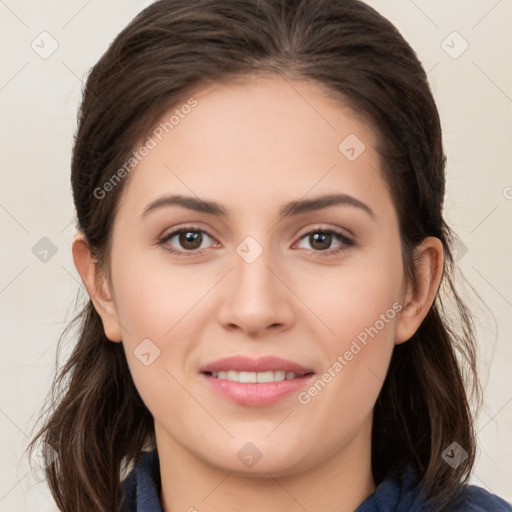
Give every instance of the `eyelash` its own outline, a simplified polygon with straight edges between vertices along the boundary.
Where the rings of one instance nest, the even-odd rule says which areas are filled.
[[[201,249],[192,251],[176,250],[168,245],[168,241],[180,234],[184,232],[200,232],[209,236],[210,238],[215,239],[208,231],[198,227],[199,226],[186,226],[170,233],[159,240],[158,245],[162,246],[164,250],[178,257],[187,257],[196,256],[202,254],[205,249]],[[336,236],[342,242],[341,246],[335,249],[321,251],[312,249],[308,251],[317,254],[322,257],[334,256],[343,252],[355,245],[354,241],[343,233],[334,229],[316,228],[300,236],[299,241],[306,237],[315,233],[332,234]]]

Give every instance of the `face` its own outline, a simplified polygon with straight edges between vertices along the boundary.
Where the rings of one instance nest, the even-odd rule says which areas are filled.
[[[336,455],[349,456],[369,449],[372,410],[383,382],[397,335],[406,288],[396,212],[383,177],[372,131],[349,107],[329,98],[322,86],[307,82],[286,82],[280,78],[263,77],[244,83],[211,86],[194,94],[197,105],[184,109],[172,130],[153,132],[151,148],[129,175],[114,223],[111,257],[112,333],[117,327],[137,389],[155,420],[159,450],[175,453],[179,452],[216,467],[244,473],[284,475],[308,469]],[[215,203],[217,209],[202,207],[199,201]],[[179,105],[161,117],[166,122]],[[171,196],[183,196],[182,202],[170,200]]]

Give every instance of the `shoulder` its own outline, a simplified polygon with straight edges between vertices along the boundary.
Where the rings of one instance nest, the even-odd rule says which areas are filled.
[[[457,497],[447,505],[441,505],[434,499],[427,499],[424,493],[417,485],[418,479],[417,474],[410,468],[389,475],[378,487],[374,493],[370,496],[357,508],[356,512],[512,512],[512,507],[507,502],[477,486],[467,485],[463,487]]]
[[[158,454],[156,450],[152,452],[141,452],[129,474],[122,483],[122,497],[121,512],[162,512],[159,496],[161,486]]]
[[[452,506],[448,507],[447,511],[452,512],[512,512],[512,505],[501,498],[487,491],[480,487],[469,485],[464,488],[461,494]]]

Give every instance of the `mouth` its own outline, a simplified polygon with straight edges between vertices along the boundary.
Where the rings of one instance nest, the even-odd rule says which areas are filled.
[[[287,380],[299,379],[313,374],[315,372],[309,372],[296,374],[296,373],[284,370],[255,372],[230,370],[225,371],[211,372],[201,372],[206,375],[216,379],[226,380],[234,382],[245,383],[264,383],[279,382]]]
[[[310,382],[315,374],[313,370],[294,362],[271,356],[255,359],[242,356],[235,356],[211,363],[202,368],[200,373],[211,390],[225,399],[238,404],[252,407],[270,405],[285,399],[298,392]]]

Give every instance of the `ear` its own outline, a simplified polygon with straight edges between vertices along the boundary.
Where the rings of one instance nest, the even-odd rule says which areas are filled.
[[[117,318],[117,314],[108,281],[103,272],[99,269],[84,235],[80,230],[74,240],[72,246],[72,253],[75,266],[81,277],[96,310],[101,318],[106,337],[113,342],[118,342],[122,340],[121,328]]]
[[[395,344],[400,344],[410,339],[415,333],[426,316],[434,301],[441,281],[442,276],[444,256],[442,243],[438,238],[432,237],[427,237],[422,242],[415,250],[414,259],[416,284],[410,283],[407,284],[404,302],[404,306],[400,314],[395,335]]]

